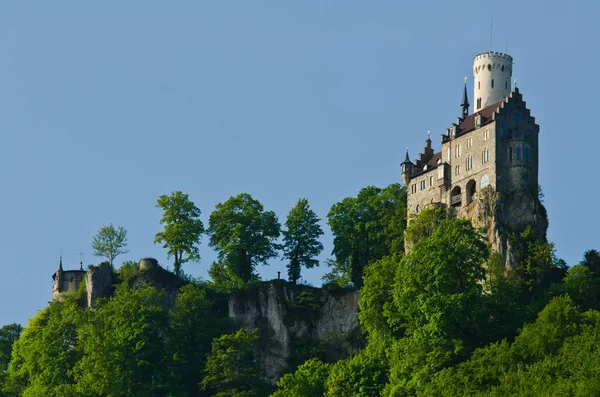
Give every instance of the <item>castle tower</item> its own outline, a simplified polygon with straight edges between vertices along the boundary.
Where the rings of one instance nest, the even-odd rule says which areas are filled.
[[[509,96],[511,88],[512,66],[513,60],[511,56],[507,54],[498,52],[486,52],[475,56],[473,61],[474,91],[473,91],[475,100],[474,113],[482,109]]]
[[[406,150],[406,154],[405,159],[401,164],[402,175],[403,183],[408,186],[411,177],[413,172],[413,164],[410,160],[408,151],[408,147]]]

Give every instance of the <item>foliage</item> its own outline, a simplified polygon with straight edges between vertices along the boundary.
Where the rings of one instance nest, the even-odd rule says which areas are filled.
[[[600,276],[600,251],[593,249],[585,251],[583,260],[581,264],[587,267],[596,277]]]
[[[516,284],[520,285],[520,296],[524,303],[528,302],[543,295],[551,284],[559,282],[564,276],[567,270],[566,264],[560,259],[556,257],[553,243],[540,242],[533,234],[529,227],[521,233],[509,235],[509,239],[514,250],[514,254],[517,264],[509,273],[509,278]]]
[[[163,294],[151,286],[142,285],[132,290],[122,283],[117,289],[114,296],[98,309],[81,329],[81,341],[84,354],[74,369],[77,388],[81,394],[91,396],[162,396],[177,389],[179,384],[176,379],[170,377],[168,369],[172,366],[171,357],[163,341],[169,320],[167,312],[163,305],[164,299]]]
[[[209,282],[209,285],[216,290],[220,292],[231,292],[240,288],[245,284],[238,275],[233,273],[223,262],[218,262],[214,261],[211,265],[208,271],[210,277],[212,281]]]
[[[204,232],[204,227],[200,218],[201,212],[189,198],[189,196],[179,191],[173,191],[170,196],[162,195],[158,198],[156,207],[163,209],[163,215],[159,223],[164,226],[164,230],[156,234],[154,243],[162,243],[164,248],[168,248],[168,257],[174,256],[174,268],[176,275],[180,275],[181,265],[189,261],[196,262],[200,260],[199,251],[197,245],[200,241],[201,236]]]
[[[398,336],[389,324],[388,319],[392,313],[397,311],[393,299],[393,282],[400,259],[394,256],[388,256],[368,266],[365,271],[364,284],[360,290],[359,307],[360,309],[358,315],[360,323],[368,335],[371,342],[378,340],[390,340],[393,335]]]
[[[421,213],[413,215],[410,223],[406,228],[405,236],[407,243],[411,246],[421,239],[431,236],[435,231],[439,224],[444,220],[453,217],[453,213],[440,207],[436,207],[432,208],[426,208],[421,211]]]
[[[92,246],[95,256],[106,257],[112,267],[114,267],[113,262],[118,255],[127,253],[130,251],[126,249],[127,243],[127,230],[121,226],[115,227],[112,223],[107,226],[104,226],[99,229],[92,242]]]
[[[277,383],[279,390],[272,394],[271,397],[305,397],[324,396],[327,386],[327,380],[330,370],[330,365],[324,363],[317,358],[311,358],[297,368],[295,372],[286,374],[279,379]]]
[[[9,395],[14,395],[32,397],[45,395],[49,396],[53,395],[68,396],[74,393],[75,381],[72,371],[81,356],[80,338],[78,336],[78,325],[84,321],[85,313],[80,310],[74,300],[67,296],[64,302],[53,301],[43,310],[30,320],[28,326],[13,346],[11,362],[7,372],[6,391]]]
[[[208,297],[205,290],[192,284],[189,284],[181,288],[174,307],[170,313],[171,325],[170,331],[167,335],[167,341],[168,351],[173,353],[172,377],[180,379],[186,395],[194,396],[200,393],[199,386],[206,361],[206,357],[210,351],[211,340],[220,335],[228,324],[216,314],[213,309],[214,302]]]
[[[403,252],[404,246],[404,231],[406,223],[406,188],[396,183],[382,189],[372,186],[361,189],[356,197],[348,197],[332,206],[327,216],[329,225],[334,235],[334,253],[337,263],[343,264],[349,268],[352,282],[359,288],[362,284],[363,269],[369,264],[391,254]]]
[[[354,285],[351,279],[351,272],[347,262],[345,263],[340,263],[335,260],[336,259],[328,258],[325,263],[331,270],[322,277],[323,285],[326,287],[332,286],[331,287],[349,288],[354,286]]]
[[[257,396],[264,387],[259,378],[260,372],[256,351],[258,338],[256,330],[252,331],[241,329],[235,333],[223,335],[213,340],[211,352],[208,356],[201,387],[206,390],[212,391],[212,395],[217,397],[236,396]]]
[[[371,344],[368,348],[355,355],[348,359],[339,361],[332,367],[327,382],[327,397],[345,397],[350,396],[363,397],[378,396],[387,382],[389,369],[383,346]]]
[[[317,257],[323,249],[323,245],[318,239],[323,233],[319,220],[315,212],[311,210],[307,199],[299,199],[299,200],[289,213],[285,224],[286,228],[283,232],[284,241],[283,248],[285,258],[289,260],[287,265],[289,281],[295,284],[300,277],[301,267],[311,268],[319,264]]]
[[[280,234],[280,225],[274,212],[270,211],[264,211],[262,204],[245,192],[216,205],[216,209],[210,215],[208,232],[210,236],[210,246],[216,249],[220,260],[227,266],[229,273],[237,276],[244,282],[249,282],[255,277],[254,268],[259,264],[266,264],[269,259],[277,256],[278,245],[276,241]]]

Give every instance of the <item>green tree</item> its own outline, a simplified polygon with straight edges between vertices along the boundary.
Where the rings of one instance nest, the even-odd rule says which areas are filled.
[[[173,191],[170,196],[162,195],[158,198],[156,207],[161,208],[164,212],[159,224],[165,225],[163,231],[156,234],[154,243],[162,243],[164,248],[168,248],[168,257],[174,256],[174,268],[176,275],[180,274],[182,264],[189,261],[198,262],[200,259],[199,251],[197,246],[200,242],[201,236],[204,232],[203,222],[199,219],[201,212],[189,198],[189,196],[179,191]]]
[[[319,265],[317,257],[323,249],[323,245],[318,239],[324,233],[319,223],[319,219],[313,210],[311,210],[307,199],[301,198],[289,213],[285,224],[286,228],[283,232],[284,242],[283,248],[284,252],[284,257],[290,261],[287,263],[289,281],[295,284],[300,277],[301,267],[312,268]]]
[[[78,327],[84,320],[86,313],[80,309],[72,296],[67,296],[63,302],[53,301],[43,310],[30,320],[28,326],[14,344],[11,361],[8,369],[5,389],[8,395],[29,397],[42,396],[72,396],[75,392],[75,380],[73,376],[73,369],[81,358],[82,354],[78,332]]]
[[[259,390],[265,387],[259,379],[260,369],[256,352],[258,336],[256,330],[251,331],[240,328],[236,333],[223,335],[213,340],[211,352],[208,357],[201,386],[204,390],[211,391],[215,397],[237,397],[242,396],[247,397],[260,395]]]
[[[93,312],[91,317],[82,327],[80,340],[84,355],[71,373],[75,374],[78,392],[86,396],[124,396],[129,397],[181,395],[181,381],[177,374],[173,372],[172,354],[167,350],[165,339],[168,330],[169,320],[163,293],[157,291],[154,287],[144,284],[132,289],[121,283],[112,297]]]
[[[327,397],[346,397],[351,396],[362,397],[379,396],[388,380],[388,374],[389,370],[388,363],[383,346],[373,343],[364,350],[345,360],[340,360],[332,366],[329,377],[327,380]]]
[[[279,390],[272,394],[271,397],[313,397],[324,396],[327,389],[327,380],[331,367],[329,364],[324,363],[317,358],[311,358],[298,367],[294,373],[289,373],[282,376],[277,382]]]
[[[401,336],[390,325],[388,319],[392,313],[397,311],[393,299],[394,278],[401,259],[394,256],[387,256],[380,260],[367,266],[363,280],[364,284],[360,290],[358,317],[362,328],[366,331],[370,341],[383,340],[381,341],[391,340],[393,336]]]
[[[276,241],[280,234],[280,225],[274,212],[270,211],[264,211],[262,204],[245,192],[216,205],[216,209],[210,215],[208,232],[210,236],[210,246],[215,248],[221,261],[226,265],[230,273],[237,276],[244,282],[250,281],[255,276],[254,269],[259,264],[267,264],[268,259],[276,257],[278,246]]]
[[[2,391],[4,388],[6,372],[10,363],[12,350],[14,343],[22,333],[23,329],[19,324],[14,323],[3,326],[0,330],[0,396],[4,396]]]
[[[92,242],[92,246],[95,256],[106,257],[113,268],[114,268],[113,262],[116,257],[121,254],[125,254],[130,251],[126,249],[127,243],[127,230],[121,226],[115,227],[112,223],[107,226],[104,226],[99,229]]]
[[[329,225],[334,235],[334,246],[333,253],[338,263],[346,263],[351,271],[351,278],[354,284],[359,287],[362,285],[362,277],[364,268],[369,264],[391,254],[403,252],[404,232],[406,224],[406,189],[397,184],[393,184],[383,189],[372,186],[361,189],[356,197],[348,197],[332,206],[327,216]]]
[[[591,249],[584,252],[584,260],[580,263],[585,266],[586,266],[593,272],[596,277],[600,276],[600,252],[594,249]]]

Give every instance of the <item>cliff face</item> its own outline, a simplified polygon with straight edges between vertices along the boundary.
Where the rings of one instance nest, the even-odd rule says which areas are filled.
[[[357,315],[358,311],[358,292],[350,290],[329,291],[310,287],[290,285],[282,280],[274,280],[253,286],[247,290],[235,293],[229,298],[229,315],[236,328],[258,329],[261,342],[260,355],[261,364],[266,380],[273,384],[281,375],[290,370],[293,365],[301,363],[307,357],[316,355],[326,360],[344,359],[363,346]]]

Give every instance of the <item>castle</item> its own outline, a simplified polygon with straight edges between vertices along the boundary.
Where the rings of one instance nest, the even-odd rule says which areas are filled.
[[[54,300],[67,293],[73,291],[77,291],[85,275],[86,271],[83,270],[82,263],[80,263],[80,270],[63,270],[62,255],[60,258],[59,265],[56,271],[52,276],[54,283],[53,282],[52,299]]]
[[[513,60],[510,55],[498,52],[485,52],[475,56],[473,61],[474,93],[475,103],[474,112],[470,114],[466,83],[466,78],[461,106],[461,115],[441,136],[441,151],[435,153],[429,135],[426,141],[424,150],[413,163],[410,159],[407,148],[405,160],[401,163],[402,179],[407,188],[407,215],[419,214],[424,208],[432,206],[455,209],[458,216],[470,219],[476,227],[487,227],[490,244],[510,262],[506,238],[507,233],[521,230],[530,226],[538,238],[545,240],[547,225],[546,212],[538,198],[538,142],[539,128],[526,105],[516,84],[511,88]]]

